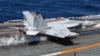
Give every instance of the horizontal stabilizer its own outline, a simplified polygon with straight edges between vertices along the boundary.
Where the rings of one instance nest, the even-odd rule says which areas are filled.
[[[40,32],[38,31],[26,31],[26,34],[29,35],[36,35]]]

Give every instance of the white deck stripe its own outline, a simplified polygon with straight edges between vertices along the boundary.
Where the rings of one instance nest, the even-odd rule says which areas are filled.
[[[58,52],[49,54],[43,55],[40,56],[55,56],[61,54],[61,52]]]

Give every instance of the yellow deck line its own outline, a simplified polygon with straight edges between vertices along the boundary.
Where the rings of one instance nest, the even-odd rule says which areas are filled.
[[[86,45],[73,48],[61,51],[49,54],[43,55],[40,56],[53,56],[63,54],[65,54],[78,51],[83,50],[97,46],[100,46],[100,42],[95,43]]]
[[[65,50],[59,52],[61,52],[61,54],[63,54],[68,53],[76,51],[78,51],[90,48],[97,46],[100,46],[100,42],[96,43],[95,43],[83,46],[78,47]]]

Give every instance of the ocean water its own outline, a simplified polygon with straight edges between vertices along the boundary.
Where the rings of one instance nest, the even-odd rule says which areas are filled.
[[[2,22],[12,19],[21,19],[23,18],[22,11],[27,11],[25,10],[31,11],[40,12],[43,16],[47,18],[58,17],[73,17],[78,16],[93,15],[100,14],[100,0],[0,0],[0,22]]]

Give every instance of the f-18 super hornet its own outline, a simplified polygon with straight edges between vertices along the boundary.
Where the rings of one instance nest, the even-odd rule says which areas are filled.
[[[80,25],[79,23],[71,23],[73,24],[69,23],[71,24],[56,23],[46,23],[44,20],[44,19],[41,14],[37,13],[32,13],[28,11],[24,11],[23,14],[25,19],[23,25],[24,25],[26,30],[24,30],[26,34],[27,35],[31,35],[35,36],[43,34],[41,35],[47,35],[56,37],[60,38],[64,38],[74,36],[80,35],[78,33],[70,31],[67,27],[72,27]]]

